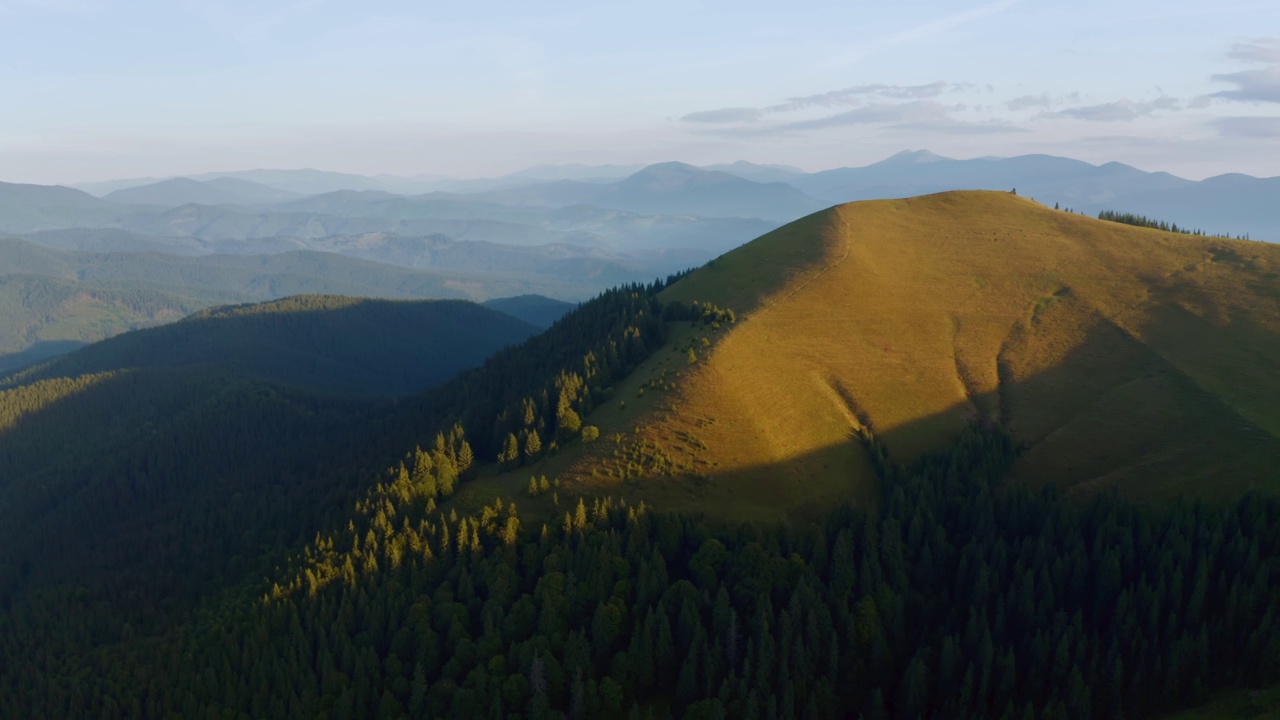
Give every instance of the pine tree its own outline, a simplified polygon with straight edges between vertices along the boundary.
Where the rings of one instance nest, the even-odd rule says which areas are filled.
[[[526,462],[530,462],[538,458],[542,451],[542,443],[539,434],[536,430],[529,430],[526,438],[524,448],[524,455]]]
[[[516,437],[513,433],[508,433],[502,449],[498,456],[498,460],[502,469],[506,471],[513,469],[519,465],[520,455],[520,448],[519,443]]]

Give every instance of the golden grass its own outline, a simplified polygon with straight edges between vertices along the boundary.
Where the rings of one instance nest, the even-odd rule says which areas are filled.
[[[666,291],[664,300],[707,301],[736,310],[740,320],[716,333],[694,326],[618,388],[618,397],[587,420],[601,428],[601,442],[571,448],[539,469],[588,494],[622,494],[674,509],[701,510],[738,519],[806,516],[845,501],[869,502],[875,495],[871,468],[849,436],[857,427],[870,427],[900,460],[945,446],[973,419],[1003,422],[1029,450],[1014,472],[1021,481],[1057,483],[1086,492],[1114,485],[1138,498],[1230,496],[1249,488],[1278,489],[1280,479],[1280,247],[1260,243],[1195,237],[1121,225],[1057,211],[1003,192],[955,192],[902,200],[852,203],[804,218],[713,261]],[[644,447],[670,460],[673,470],[657,477],[623,478],[605,472],[613,452]],[[662,391],[638,392],[665,370],[668,374]],[[688,367],[684,347],[693,341],[702,360]]]

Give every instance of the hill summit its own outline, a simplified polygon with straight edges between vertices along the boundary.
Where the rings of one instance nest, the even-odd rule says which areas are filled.
[[[1092,491],[1112,487],[1141,498],[1231,495],[1273,483],[1280,455],[1280,382],[1269,359],[1280,356],[1280,248],[1262,243],[1208,238],[1137,228],[1057,211],[1007,192],[952,192],[911,199],[852,203],[810,215],[723,256],[663,291],[663,302],[725,307],[737,313],[737,323],[696,328],[672,350],[650,360],[618,389],[622,401],[596,411],[603,441],[590,452],[553,459],[547,468],[606,495],[642,473],[628,473],[617,458],[661,457],[664,471],[625,490],[659,505],[718,510],[748,517],[775,517],[779,509],[821,508],[850,495],[867,503],[876,496],[871,463],[851,435],[872,434],[902,462],[948,446],[969,423],[1004,426],[1025,449],[1013,475],[1022,480]]]

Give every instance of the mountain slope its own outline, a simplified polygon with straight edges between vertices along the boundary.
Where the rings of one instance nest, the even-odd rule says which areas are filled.
[[[486,307],[505,313],[539,328],[547,328],[574,308],[574,304],[538,295],[523,295],[514,297],[490,299],[482,303]]]
[[[162,289],[155,286],[84,282],[48,276],[11,274],[0,276],[0,370],[23,365],[29,360],[59,354],[75,347],[129,330],[176,320],[202,307],[236,298],[233,294],[196,290]]]
[[[590,203],[634,212],[722,217],[748,217],[790,220],[822,208],[826,203],[810,197],[790,185],[777,182],[764,183],[751,181],[725,172],[704,170],[682,163],[670,162],[650,166],[618,182],[608,185],[590,197]]]
[[[313,295],[291,297],[263,304],[216,308],[164,326],[128,333],[99,342],[5,380],[9,386],[47,379],[151,368],[210,367],[247,379],[305,388],[312,391],[372,395],[414,393],[448,379],[465,368],[478,364],[498,349],[521,341],[535,333],[535,327],[506,314],[464,301],[395,301]]]
[[[906,200],[853,203],[802,219],[719,258],[663,292],[664,302],[710,303],[737,311],[738,323],[695,331],[617,388],[629,407],[606,406],[593,418],[608,441],[577,457],[568,452],[545,469],[603,493],[623,491],[655,503],[767,518],[782,508],[819,508],[851,495],[867,502],[875,496],[870,465],[848,438],[857,431],[870,431],[902,461],[945,446],[971,421],[1002,424],[1028,447],[1014,474],[1026,480],[1093,490],[1114,486],[1137,497],[1231,497],[1253,487],[1277,489],[1273,470],[1280,461],[1280,382],[1271,359],[1280,355],[1280,248],[1266,244],[1203,238],[1135,228],[1056,211],[1007,193],[959,192]],[[669,458],[669,479],[618,487],[625,474],[610,458],[642,453]],[[861,467],[863,480],[851,486],[845,478],[848,467]]]
[[[300,194],[282,190],[246,180],[228,177],[218,178],[202,181],[179,177],[150,184],[117,190],[104,196],[104,200],[123,204],[177,207],[188,204],[216,205],[221,204],[269,204],[299,198]]]
[[[414,260],[438,267],[419,269],[393,266],[336,253],[297,251],[268,255],[208,255],[195,257],[149,252],[65,252],[21,240],[0,238],[0,368],[13,368],[35,359],[131,330],[172,321],[215,304],[262,301],[298,294],[333,294],[400,299],[486,299],[524,293],[565,293],[571,298],[588,296],[598,285],[636,270],[589,258],[589,253],[556,252],[554,248],[505,248],[482,267],[474,263],[477,245],[440,239],[355,238],[347,239],[366,248],[397,243]],[[558,277],[517,274],[515,269],[561,273]],[[35,345],[42,345],[33,355],[25,353]]]
[[[115,221],[121,210],[117,205],[94,197],[84,192],[65,187],[6,183],[0,182],[0,231],[25,232],[80,226],[91,226],[108,224]]]

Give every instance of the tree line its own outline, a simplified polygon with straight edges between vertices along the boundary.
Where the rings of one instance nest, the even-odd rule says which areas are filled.
[[[1183,504],[1169,511],[1138,507],[1107,493],[1081,505],[1049,488],[1003,487],[1001,480],[1018,451],[1006,434],[973,428],[947,453],[929,457],[909,469],[897,466],[876,446],[885,488],[877,511],[840,510],[808,527],[726,527],[608,499],[581,501],[559,521],[526,527],[514,505],[496,502],[473,517],[428,513],[383,492],[344,533],[315,541],[294,579],[162,646],[120,640],[102,671],[49,682],[30,669],[0,698],[0,710],[78,717],[92,707],[100,717],[303,717],[767,718],[856,717],[872,720],[931,718],[1142,718],[1196,702],[1225,685],[1274,680],[1280,657],[1280,501],[1252,496],[1222,509]]]
[[[1198,228],[1194,229],[1174,223],[1154,219],[1138,214],[1108,210],[1103,210],[1098,213],[1098,219],[1125,224],[1170,232],[1201,236],[1217,237],[1231,240],[1233,236],[1229,234],[1209,234]],[[1241,239],[1246,240],[1250,239],[1247,234],[1235,236],[1235,239]]]

